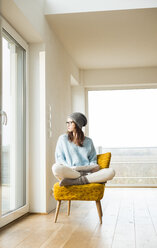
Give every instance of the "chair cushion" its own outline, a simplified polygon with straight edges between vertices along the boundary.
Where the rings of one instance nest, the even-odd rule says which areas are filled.
[[[97,162],[102,170],[104,168],[109,168],[110,161],[111,157],[111,153],[110,152],[106,153],[97,155]]]
[[[67,187],[62,186],[60,187],[59,183],[55,183],[53,188],[54,198],[57,200],[75,200],[94,201],[98,201],[102,199],[103,197],[105,186],[104,184],[94,183],[84,185],[80,185],[66,186]],[[109,166],[111,157],[111,153],[107,152],[109,153],[101,154],[97,155],[97,162],[99,165],[101,169],[110,167]]]
[[[59,183],[55,183],[53,188],[54,198],[57,200],[75,200],[94,201],[98,201],[102,199],[103,197],[105,186],[104,184],[100,184],[94,183],[83,185],[77,185],[69,186],[63,187],[65,186],[59,186]]]

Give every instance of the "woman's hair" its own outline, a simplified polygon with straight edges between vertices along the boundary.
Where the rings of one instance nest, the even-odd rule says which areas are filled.
[[[76,137],[77,137],[74,143],[79,146],[82,147],[83,146],[83,142],[85,137],[83,131],[79,128],[75,122],[74,121],[75,125],[76,133]],[[74,141],[74,139],[73,132],[68,132],[68,140],[72,142]]]

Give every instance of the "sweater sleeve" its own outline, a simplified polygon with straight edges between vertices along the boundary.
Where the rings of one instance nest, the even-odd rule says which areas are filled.
[[[55,152],[55,157],[56,163],[61,164],[67,166],[68,166],[66,162],[64,151],[62,142],[62,138],[61,135],[58,139]]]
[[[90,165],[94,165],[97,164],[97,157],[95,148],[93,144],[93,142],[91,139],[91,148],[89,156],[89,163]]]

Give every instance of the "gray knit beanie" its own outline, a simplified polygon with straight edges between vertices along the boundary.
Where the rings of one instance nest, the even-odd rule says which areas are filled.
[[[70,115],[69,116],[77,125],[80,129],[83,129],[81,128],[87,124],[87,119],[84,114],[77,112],[75,112]]]

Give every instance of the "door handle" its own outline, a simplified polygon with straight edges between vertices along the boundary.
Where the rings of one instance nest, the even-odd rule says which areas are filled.
[[[3,125],[7,125],[7,115],[5,111],[0,110],[0,114],[1,122]]]

